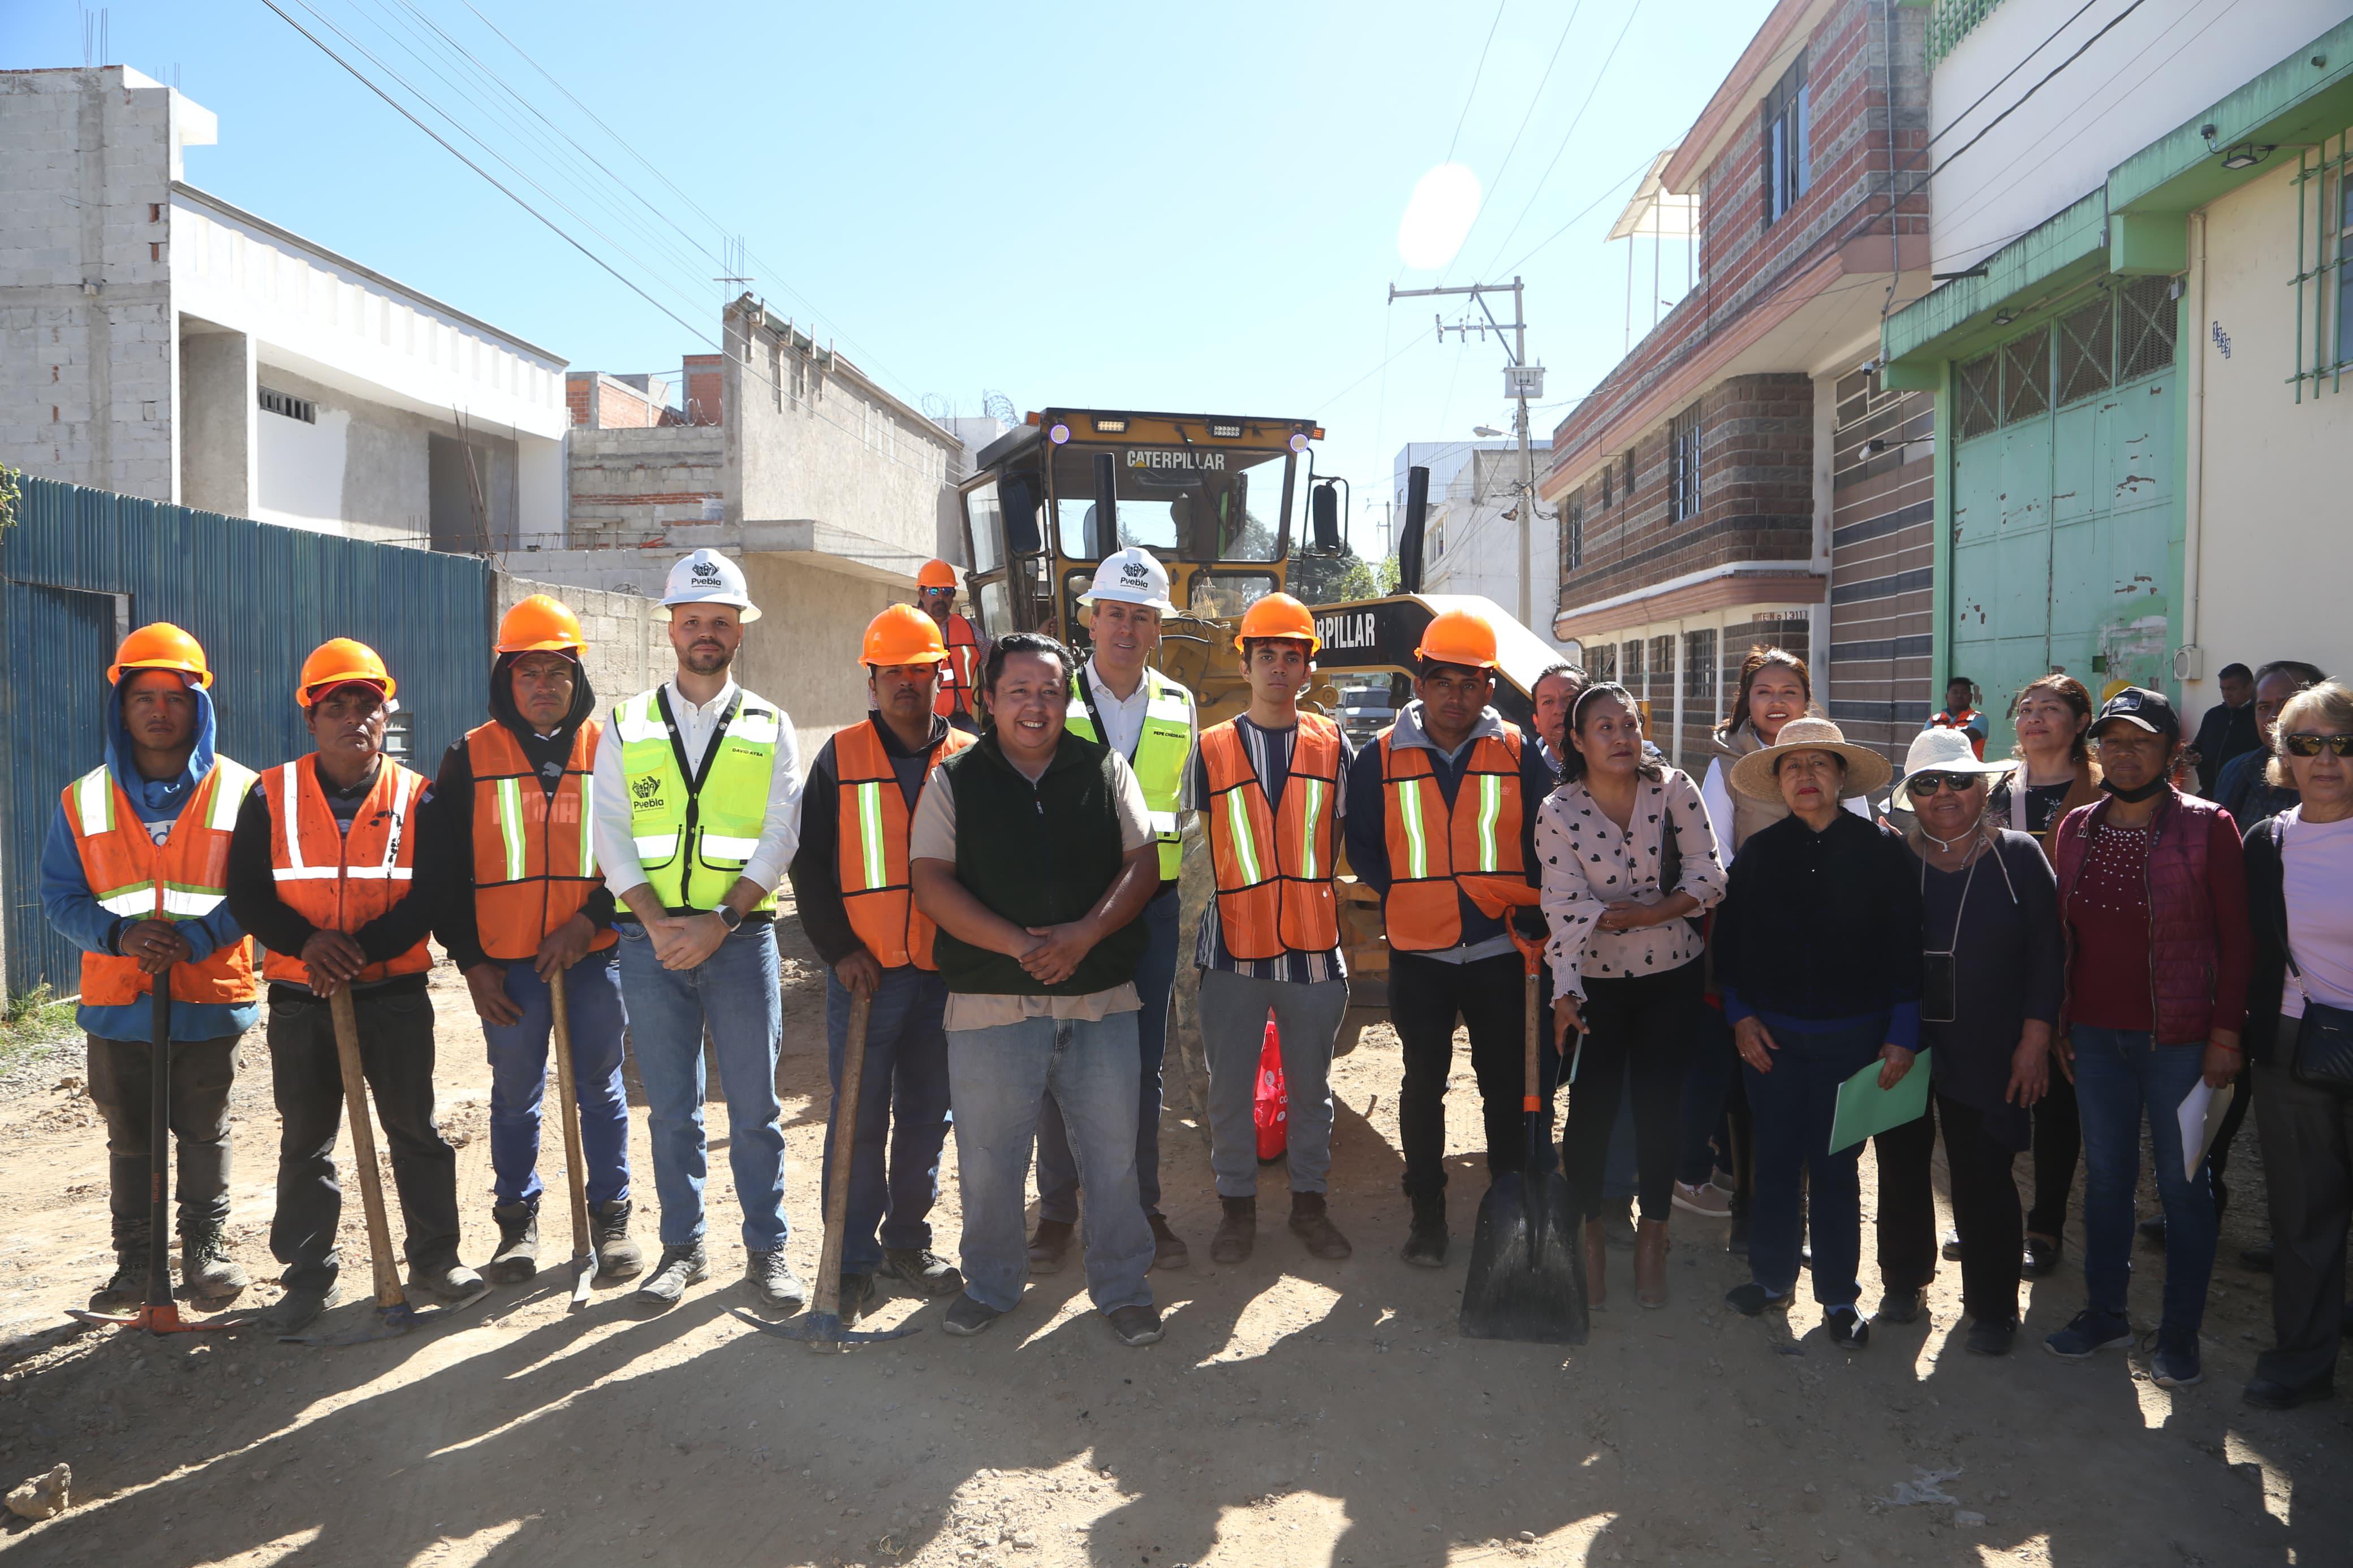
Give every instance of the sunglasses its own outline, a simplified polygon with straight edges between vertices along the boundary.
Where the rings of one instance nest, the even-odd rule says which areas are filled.
[[[1926,772],[1914,774],[1905,783],[1906,793],[1913,796],[1932,795],[1948,789],[1957,794],[1964,793],[1975,786],[1983,776],[1974,773],[1946,773]]]
[[[2307,758],[2318,756],[2325,748],[2339,758],[2353,756],[2353,734],[2323,734],[2309,732],[2295,732],[2282,737],[2282,742],[2287,752],[2295,756]]]
[[[954,595],[957,590],[952,586],[926,586],[921,589],[921,593],[927,597]]]

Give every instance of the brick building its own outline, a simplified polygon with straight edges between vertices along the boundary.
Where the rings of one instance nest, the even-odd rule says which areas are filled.
[[[1878,391],[1869,372],[1883,310],[1927,287],[1926,199],[1918,194],[1927,118],[1922,12],[1866,0],[1780,0],[1659,175],[1662,191],[1698,201],[1699,257],[1694,288],[1556,428],[1540,493],[1560,516],[1560,591],[1552,630],[1651,702],[1653,736],[1681,764],[1698,769],[1710,755],[1708,731],[1733,702],[1739,661],[1759,642],[1799,651],[1813,668],[1816,698],[1855,738],[1897,751],[1933,705],[1926,641],[1928,584],[1906,574],[1926,563],[1928,516],[1914,492],[1930,470],[1928,400]]]

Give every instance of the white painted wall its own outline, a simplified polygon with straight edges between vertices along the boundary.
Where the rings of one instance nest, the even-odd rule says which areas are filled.
[[[2007,0],[1966,37],[1932,74],[1931,219],[1934,267],[1940,271],[1962,269],[2101,186],[2111,168],[2353,15],[2353,0],[2147,0],[2030,97],[2030,90],[2134,4],[2134,0],[2098,0],[2073,21],[2059,26],[2075,6],[2045,0]]]
[[[346,409],[322,407],[315,425],[266,411],[257,411],[260,479],[254,517],[261,521],[330,531],[341,531],[344,520],[343,501],[353,415]]]

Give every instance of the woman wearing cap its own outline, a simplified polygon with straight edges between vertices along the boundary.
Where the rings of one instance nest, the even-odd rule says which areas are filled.
[[[1638,1300],[1648,1308],[1666,1305],[1666,1229],[1679,1137],[1684,1067],[1702,988],[1703,944],[1695,917],[1721,898],[1725,880],[1699,792],[1687,774],[1645,757],[1640,712],[1626,688],[1605,682],[1588,688],[1574,701],[1565,729],[1564,781],[1541,805],[1535,833],[1554,982],[1555,1042],[1584,1035],[1561,1154],[1582,1232],[1588,1301],[1603,1301],[1607,1251],[1600,1213],[1605,1159],[1624,1083],[1632,1105],[1641,1213],[1634,1257]]]
[[[2179,1109],[2200,1080],[2219,1090],[2237,1074],[2252,946],[2242,862],[2231,816],[2168,783],[2181,749],[2178,718],[2163,693],[2128,686],[2105,702],[2090,731],[2107,798],[2068,814],[2053,835],[2059,903],[2068,957],[2061,1052],[2073,1059],[2087,1173],[2084,1202],[2086,1309],[2045,1342],[2052,1354],[2074,1361],[2131,1342],[2126,1301],[2142,1123],[2146,1120],[2167,1226],[2163,1312],[2150,1368],[2158,1385],[2182,1387],[2200,1381],[2199,1334],[2219,1224],[2202,1163],[2187,1176]]]
[[[1778,795],[1788,815],[1753,834],[1733,863],[1715,927],[1717,977],[1743,1065],[1756,1141],[1749,1281],[1727,1292],[1726,1302],[1746,1316],[1788,1305],[1799,1270],[1803,1194],[1810,1181],[1813,1289],[1832,1342],[1850,1350],[1868,1343],[1868,1327],[1858,1314],[1860,1238],[1858,1148],[1828,1152],[1840,1085],[1878,1058],[1882,1088],[1893,1088],[1910,1068],[1916,1045],[1922,947],[1918,871],[1895,832],[1841,808],[1841,797],[1865,795],[1885,784],[1892,769],[1879,753],[1849,742],[1829,720],[1790,718],[1770,745],[1743,757],[1731,771],[1732,788],[1752,800]]]
[[[2026,833],[2002,829],[1988,805],[1988,784],[2010,764],[1978,760],[1965,731],[1926,729],[1913,740],[1894,803],[1912,814],[1905,837],[1917,861],[1925,944],[1920,1039],[1933,1053],[1934,1114],[1878,1138],[1883,1250],[1908,1256],[1926,1254],[1935,1227],[1930,1168],[1936,1124],[1941,1122],[1960,1247],[1965,1309],[1973,1321],[1965,1343],[1975,1354],[2006,1355],[2015,1335],[2022,1252],[2019,1198],[2011,1163],[2030,1140],[2030,1110],[2046,1090],[2049,1052],[2063,980],[2052,873],[2037,842]],[[1897,1315],[1909,1321],[1920,1306],[1915,1295]]]
[[[2272,783],[2298,792],[2298,805],[2254,825],[2245,837],[2245,866],[2256,941],[2244,1038],[2257,1088],[2254,1110],[2264,1154],[2274,1247],[2273,1310],[2276,1344],[2260,1355],[2243,1396],[2256,1405],[2284,1410],[2331,1394],[2345,1300],[2345,1254],[2353,1171],[2346,1097],[2303,1079],[2326,1033],[2353,1022],[2353,924],[2344,890],[2353,877],[2353,689],[2332,681],[2299,690],[2279,710]]]

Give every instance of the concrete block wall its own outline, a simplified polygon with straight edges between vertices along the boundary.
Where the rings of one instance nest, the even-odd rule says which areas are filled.
[[[601,707],[607,710],[617,701],[653,686],[674,668],[665,624],[653,618],[654,601],[641,595],[541,582],[499,571],[495,577],[497,613],[502,617],[518,601],[535,594],[546,594],[567,605],[579,616],[589,647],[582,661]]]
[[[705,521],[708,503],[723,501],[727,489],[724,437],[718,428],[688,425],[637,429],[575,429],[569,441],[570,490],[565,542],[575,549],[632,548],[658,544],[675,525]]]

